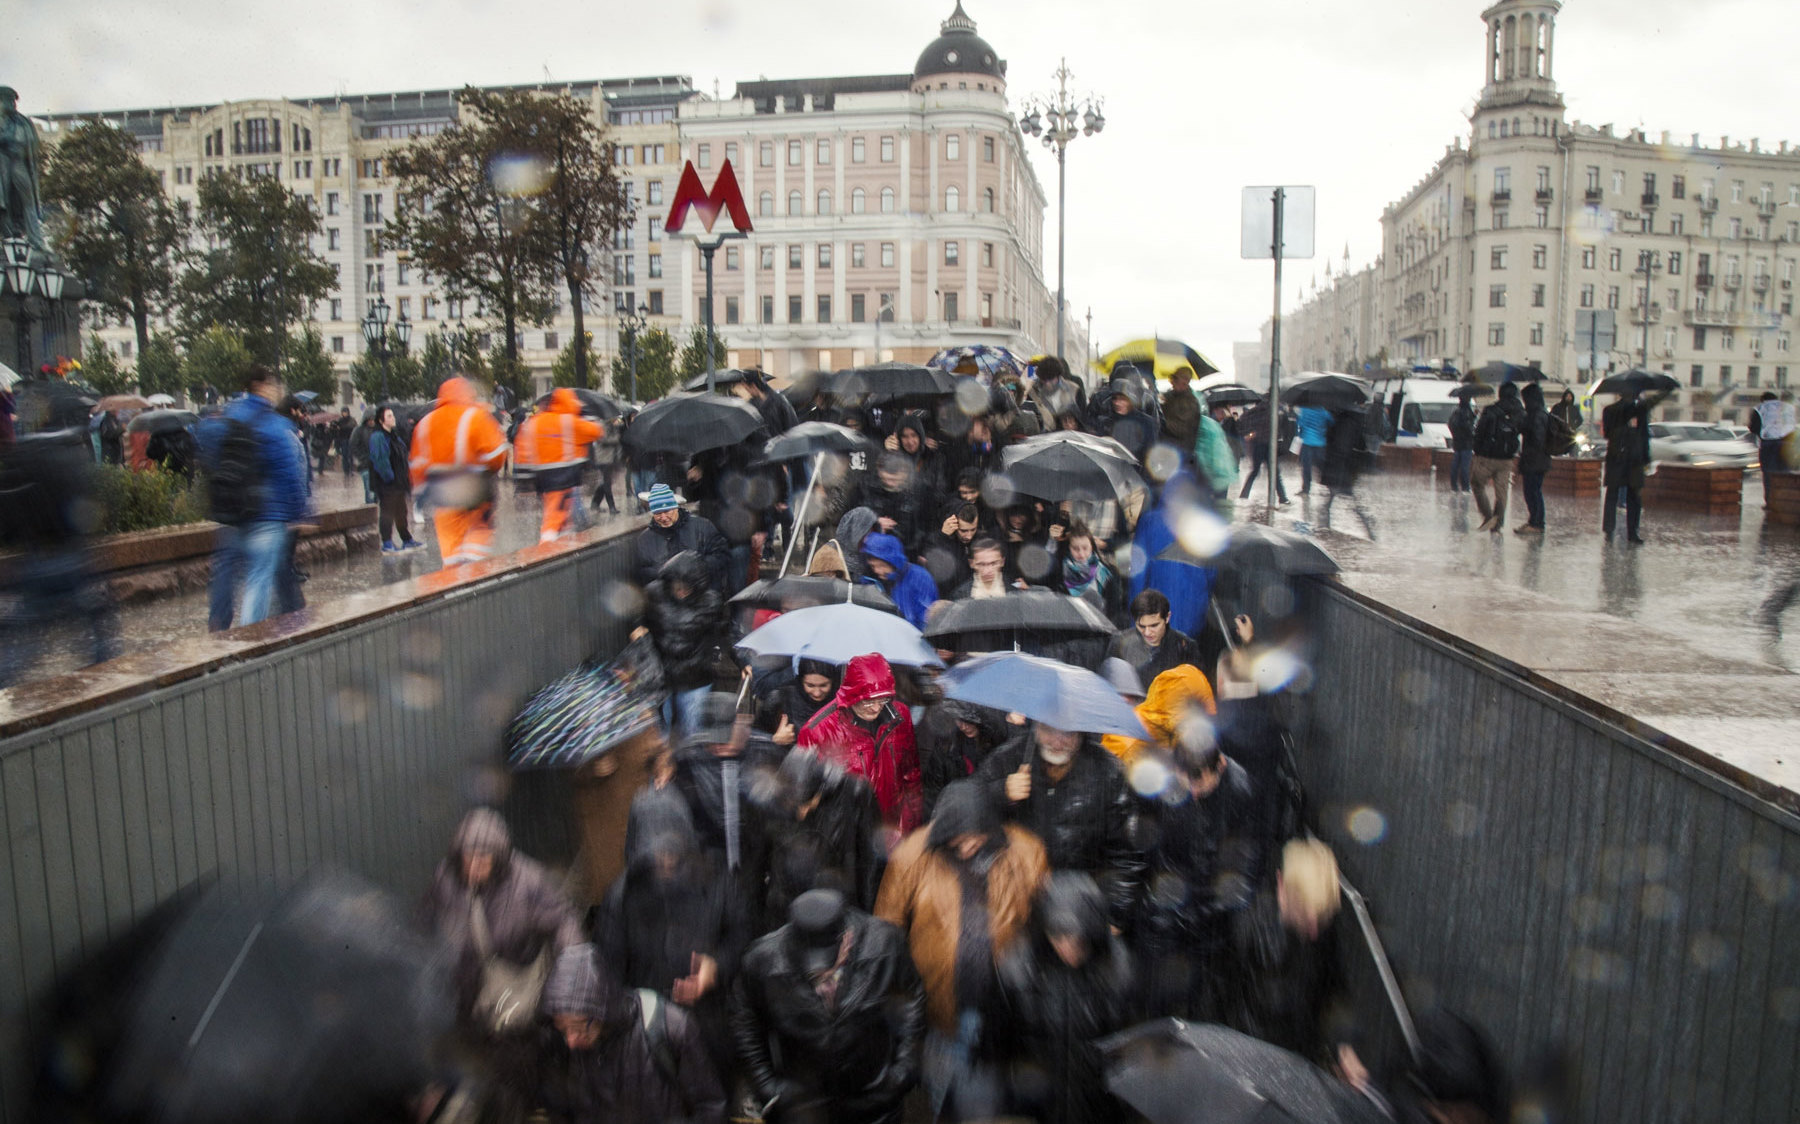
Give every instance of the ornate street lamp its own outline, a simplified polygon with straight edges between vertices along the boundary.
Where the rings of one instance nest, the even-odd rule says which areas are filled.
[[[29,375],[31,368],[30,325],[33,318],[28,301],[36,293],[40,293],[50,302],[60,299],[64,278],[57,267],[34,263],[31,244],[23,236],[4,239],[4,278],[7,288],[14,297],[13,316],[16,340],[16,360],[21,376]]]
[[[1100,133],[1105,127],[1101,98],[1091,95],[1078,101],[1068,90],[1068,81],[1073,76],[1064,59],[1053,77],[1058,78],[1059,88],[1053,97],[1035,96],[1027,100],[1024,106],[1026,112],[1020,123],[1021,130],[1028,136],[1041,137],[1043,144],[1056,152],[1058,163],[1058,285],[1056,312],[1056,356],[1063,357],[1065,329],[1066,146],[1079,135],[1090,136]]]
[[[628,354],[630,400],[634,405],[637,400],[637,366],[641,334],[646,325],[649,312],[648,305],[640,303],[635,311],[628,305],[619,311],[621,326],[629,335],[631,345]]]
[[[366,343],[381,365],[381,401],[386,402],[389,398],[387,328],[391,309],[386,302],[382,286],[378,283],[376,290],[377,298],[360,324]],[[410,337],[410,324],[405,330]]]

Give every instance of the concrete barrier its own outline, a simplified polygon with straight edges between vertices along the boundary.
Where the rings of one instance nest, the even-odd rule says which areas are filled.
[[[1788,526],[1800,526],[1800,473],[1776,473],[1768,479],[1768,499],[1765,518],[1770,522]],[[1745,486],[1754,488],[1763,485],[1760,478]]]
[[[1745,475],[1743,469],[1703,467],[1663,462],[1647,477],[1642,498],[1648,507],[1713,515],[1738,515],[1741,509]]]

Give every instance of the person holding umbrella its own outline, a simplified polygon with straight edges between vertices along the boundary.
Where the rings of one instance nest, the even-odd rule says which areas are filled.
[[[1631,545],[1643,545],[1640,529],[1642,507],[1641,495],[1650,462],[1650,411],[1671,392],[1659,386],[1645,394],[1646,381],[1633,381],[1630,376],[1639,372],[1629,372],[1624,376],[1603,380],[1595,393],[1615,393],[1618,399],[1602,411],[1602,431],[1607,443],[1605,458],[1603,532],[1607,542],[1611,542],[1615,531],[1619,502],[1622,494],[1627,508],[1627,539]]]
[[[922,781],[910,709],[897,700],[894,674],[887,660],[879,653],[867,653],[849,660],[834,704],[823,708],[799,730],[797,747],[817,752],[824,760],[842,765],[853,775],[867,778],[874,789],[884,823],[904,836],[922,823]]]
[[[1478,509],[1483,518],[1477,530],[1500,533],[1504,528],[1515,458],[1518,454],[1524,414],[1517,382],[1506,382],[1501,385],[1497,401],[1483,409],[1477,422],[1473,441],[1474,457],[1471,477]]]

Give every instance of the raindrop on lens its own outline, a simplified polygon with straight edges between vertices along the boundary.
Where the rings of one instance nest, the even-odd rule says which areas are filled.
[[[1479,829],[1481,816],[1480,811],[1475,805],[1467,802],[1452,802],[1446,810],[1446,825],[1451,834],[1460,838],[1466,838],[1476,834]]]
[[[1180,453],[1171,446],[1160,443],[1151,449],[1145,460],[1145,466],[1150,476],[1159,483],[1168,481],[1181,466]]]
[[[1146,757],[1142,757],[1131,766],[1128,776],[1129,782],[1135,791],[1147,798],[1159,796],[1166,791],[1172,779],[1172,772],[1160,761]]]
[[[1215,557],[1224,547],[1229,536],[1229,526],[1211,511],[1199,508],[1190,508],[1177,515],[1174,529],[1177,540],[1185,551],[1199,558],[1208,559]]]
[[[981,384],[976,379],[959,380],[955,394],[956,405],[963,414],[970,417],[982,416],[988,412],[989,402],[989,389]]]
[[[620,619],[633,619],[641,613],[645,602],[644,591],[635,584],[615,579],[603,584],[600,591],[600,602],[607,614]]]
[[[1347,827],[1352,837],[1358,842],[1365,845],[1372,845],[1380,842],[1385,836],[1387,828],[1385,817],[1375,809],[1365,806],[1353,809],[1347,820]]]

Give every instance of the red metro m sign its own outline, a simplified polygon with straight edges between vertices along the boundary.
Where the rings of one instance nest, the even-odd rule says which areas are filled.
[[[726,160],[710,192],[704,189],[693,162],[687,162],[677,186],[664,228],[671,235],[681,231],[691,210],[697,211],[706,231],[710,234],[722,209],[726,212],[734,229],[740,234],[752,231],[752,223],[731,163]]]

